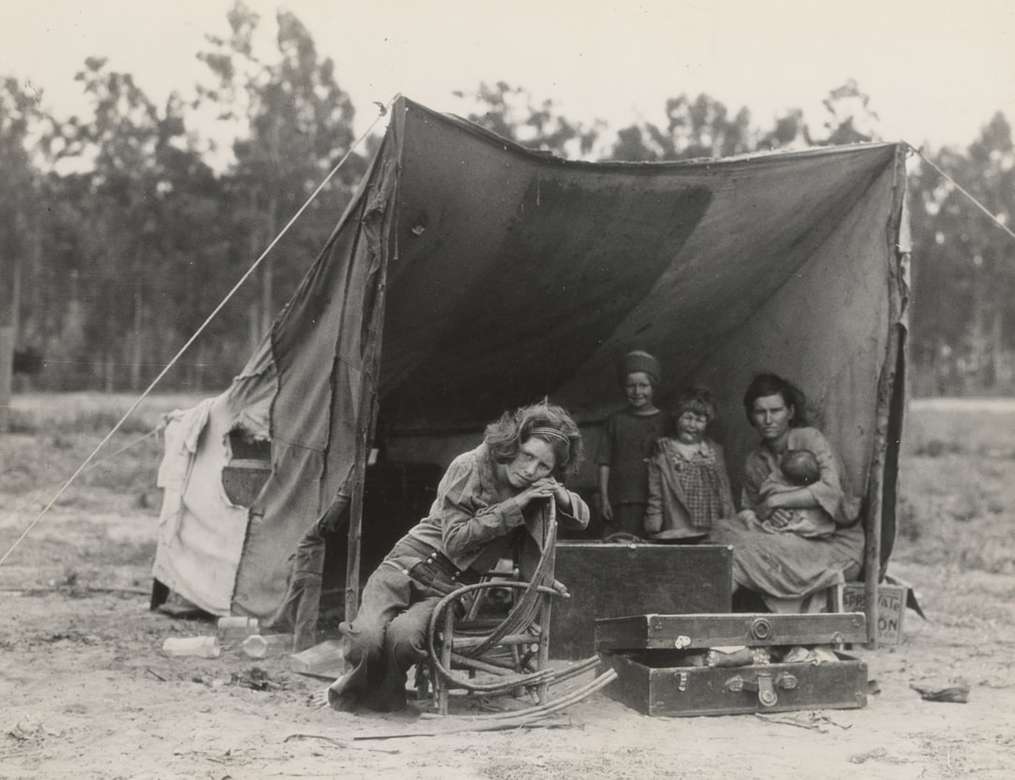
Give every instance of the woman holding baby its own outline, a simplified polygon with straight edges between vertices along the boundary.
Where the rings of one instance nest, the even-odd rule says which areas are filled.
[[[811,597],[859,572],[864,551],[864,532],[857,522],[859,502],[847,492],[843,465],[819,430],[807,425],[804,394],[794,384],[775,374],[759,374],[749,385],[742,401],[748,420],[761,437],[757,447],[746,458],[742,482],[741,511],[713,525],[710,541],[734,546],[734,579],[737,586],[760,593],[769,609],[779,612],[811,611]]]

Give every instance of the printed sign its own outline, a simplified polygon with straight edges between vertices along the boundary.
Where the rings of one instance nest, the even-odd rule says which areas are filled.
[[[907,588],[903,586],[882,584],[878,588],[878,612],[877,639],[880,644],[895,645],[900,643],[903,635],[903,619],[905,611]],[[848,612],[864,612],[865,596],[864,583],[851,583],[846,585],[843,594],[843,611]]]

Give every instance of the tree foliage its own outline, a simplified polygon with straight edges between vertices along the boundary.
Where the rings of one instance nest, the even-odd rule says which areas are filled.
[[[209,37],[199,56],[208,75],[187,99],[175,93],[162,105],[152,101],[133,77],[98,57],[86,60],[76,78],[90,105],[83,117],[56,118],[43,111],[39,96],[10,77],[0,81],[0,252],[20,262],[20,345],[45,353],[45,372],[33,380],[36,387],[126,389],[147,383],[185,341],[353,143],[354,106],[330,59],[320,55],[309,31],[294,14],[281,10],[273,20],[273,44],[259,48],[266,22],[240,1],[228,11],[226,35]],[[1011,388],[1015,378],[1015,245],[936,172],[925,164],[912,166],[910,196],[914,241],[913,353],[919,390],[946,392]],[[879,121],[871,99],[852,79],[828,91],[817,118],[791,107],[760,126],[746,107],[732,108],[709,94],[681,94],[663,101],[661,121],[630,123],[611,133],[602,121],[583,122],[567,116],[560,104],[503,81],[456,92],[466,118],[524,146],[564,157],[656,162],[879,140]],[[367,162],[356,154],[277,247],[255,280],[221,313],[167,381],[169,386],[199,389],[222,386],[237,371],[332,230]],[[968,148],[927,151],[928,156],[1008,226],[1015,220],[1015,154],[1009,120],[997,113]],[[228,151],[196,132],[195,114],[215,117],[236,136]]]
[[[649,122],[620,129],[613,151],[612,159],[632,161],[664,161],[737,155],[753,149],[750,124],[750,112],[743,107],[734,114],[720,101],[702,93],[692,100],[686,93],[665,102],[666,127],[661,127]]]
[[[235,161],[228,171],[228,186],[237,235],[246,234],[248,240],[233,248],[235,253],[256,256],[299,207],[320,180],[350,148],[353,140],[352,124],[355,112],[350,97],[338,84],[332,59],[319,57],[310,32],[293,13],[278,11],[274,56],[270,61],[256,52],[254,42],[261,17],[240,1],[228,13],[231,35],[227,40],[208,35],[209,49],[197,55],[208,66],[214,84],[198,88],[201,101],[214,107],[222,120],[239,123],[242,131],[232,147]],[[261,269],[258,295],[247,297],[251,343],[268,330],[278,304],[292,291],[303,268],[296,259],[314,251],[349,198],[351,185],[365,168],[360,157],[342,171],[344,176],[322,193],[311,210],[279,250],[281,262],[270,256]]]
[[[539,101],[526,89],[501,81],[491,85],[482,81],[474,91],[459,90],[452,93],[470,106],[466,119],[529,148],[550,152],[563,157],[584,157],[592,151],[604,128],[604,123],[598,120],[589,125],[569,119],[561,114],[556,103],[550,99]]]
[[[921,163],[910,179],[915,264],[914,349],[922,391],[955,393],[1011,389],[1015,376],[1015,294],[1015,241],[972,205],[964,195],[926,163]],[[939,168],[982,204],[1001,222],[1010,227],[1015,221],[1015,161],[1011,125],[999,112],[982,128],[979,136],[964,152],[947,148],[925,154]]]

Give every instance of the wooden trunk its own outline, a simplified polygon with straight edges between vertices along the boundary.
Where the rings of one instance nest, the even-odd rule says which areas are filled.
[[[610,544],[559,542],[557,547],[555,577],[568,587],[572,595],[570,599],[554,599],[550,635],[550,658],[571,660],[585,658],[595,653],[595,622],[597,618],[610,618],[648,613],[709,613],[728,612],[731,608],[732,580],[732,547],[716,545],[685,546],[641,544]]]
[[[756,663],[745,666],[708,666],[709,648],[746,647],[750,648],[787,647],[802,645],[835,645],[866,641],[866,618],[861,612],[799,615],[759,614],[651,614],[596,621],[596,650],[601,653],[604,664],[617,670],[618,677],[607,690],[607,694],[647,715],[686,716],[733,714],[831,708],[856,708],[866,706],[867,664],[840,652],[837,661],[818,663]]]
[[[839,662],[825,664],[795,663],[733,668],[679,666],[681,659],[673,657],[669,651],[644,651],[638,654],[604,654],[604,663],[617,671],[618,677],[606,690],[608,695],[648,716],[693,716],[743,714],[800,710],[860,708],[866,706],[867,668],[866,663],[839,652]]]

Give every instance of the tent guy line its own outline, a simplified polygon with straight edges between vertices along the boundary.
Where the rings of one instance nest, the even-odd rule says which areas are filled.
[[[379,121],[389,114],[389,109],[399,95],[395,95],[384,106],[378,103],[379,109],[378,115],[369,126],[353,143],[341,159],[322,180],[314,190],[258,257],[195,331],[99,443],[63,484],[3,555],[0,559],[0,567],[4,564],[13,552],[50,510],[69,487],[87,468],[101,450],[136,410],[142,402],[154,389],[255,271],[272,250],[347,161],[355,150],[373,130]]]
[[[1015,233],[1005,224],[999,219],[984,205],[957,182],[923,154],[922,150],[913,146],[912,144],[905,142],[908,148],[917,155],[942,177],[949,182],[962,194],[968,199],[981,211],[993,221],[999,228],[1005,232],[1013,239],[1015,239]]]

